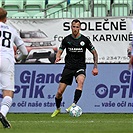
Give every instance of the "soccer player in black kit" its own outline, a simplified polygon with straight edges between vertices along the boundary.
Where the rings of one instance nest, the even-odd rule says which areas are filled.
[[[70,108],[76,104],[78,104],[77,103],[81,96],[84,82],[86,75],[86,68],[85,57],[86,49],[87,49],[92,53],[94,62],[94,66],[92,72],[92,73],[94,76],[98,74],[97,64],[98,62],[98,56],[97,52],[89,39],[80,33],[81,23],[78,19],[74,19],[71,24],[71,26],[72,34],[71,34],[67,36],[63,39],[59,49],[56,55],[56,58],[55,63],[56,63],[61,60],[61,56],[62,54],[64,49],[66,49],[65,64],[65,66],[61,76],[61,78],[58,89],[55,99],[56,105],[56,110],[52,113],[51,117],[54,117],[60,113],[61,109],[60,110],[60,105],[62,100],[62,96],[67,86],[67,85],[71,85],[73,80],[73,78],[74,76],[77,84],[77,87],[75,91],[74,98],[72,105],[68,108],[66,110],[68,113],[70,110]]]

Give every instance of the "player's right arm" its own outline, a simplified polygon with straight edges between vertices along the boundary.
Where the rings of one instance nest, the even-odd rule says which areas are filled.
[[[65,37],[62,41],[62,42],[56,55],[56,58],[55,63],[59,62],[61,60],[61,56],[65,48],[66,40],[66,39]]]
[[[61,56],[63,52],[63,50],[61,49],[59,49],[56,55],[56,58],[55,63],[56,63],[61,60]]]

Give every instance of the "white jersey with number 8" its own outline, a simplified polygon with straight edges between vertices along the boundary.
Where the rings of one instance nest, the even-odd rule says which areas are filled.
[[[15,63],[14,54],[14,47],[13,49],[14,44],[18,47],[24,44],[23,40],[21,39],[19,35],[15,29],[1,22],[0,23],[0,91],[1,89],[4,90],[10,90],[14,91],[14,61]]]
[[[9,26],[4,23],[0,22],[0,56],[3,56],[9,59],[11,60],[9,61],[15,61],[14,58],[14,50],[13,46],[14,44],[18,47],[23,44],[24,44],[23,40],[21,39],[19,35],[15,29]]]

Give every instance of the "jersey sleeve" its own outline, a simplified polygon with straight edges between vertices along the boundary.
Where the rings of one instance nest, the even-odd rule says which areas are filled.
[[[90,51],[95,50],[95,48],[92,44],[90,40],[87,38],[86,43],[86,48]]]
[[[66,39],[64,38],[61,43],[60,48],[59,46],[59,50],[63,50],[62,51],[66,48]]]

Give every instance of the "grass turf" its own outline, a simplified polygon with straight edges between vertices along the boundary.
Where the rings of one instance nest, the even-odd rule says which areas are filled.
[[[0,133],[132,133],[133,131],[133,114],[82,114],[79,118],[71,117],[67,114],[60,114],[57,116],[53,118],[50,117],[51,114],[13,114],[11,113],[7,115],[8,119],[10,122],[12,126],[12,128],[10,129],[3,129],[3,128],[0,122]]]

